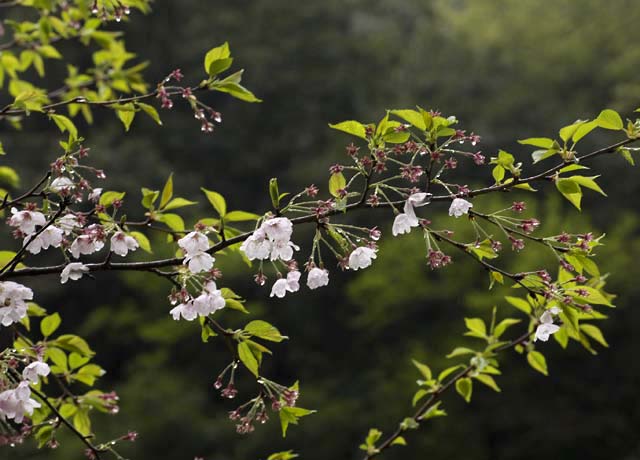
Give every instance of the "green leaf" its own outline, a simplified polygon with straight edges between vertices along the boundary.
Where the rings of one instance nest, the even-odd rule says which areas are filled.
[[[391,113],[403,119],[409,123],[413,126],[423,131],[427,130],[427,126],[424,118],[422,114],[416,110],[406,109],[403,110],[391,110],[390,114]]]
[[[261,338],[269,341],[276,342],[280,342],[288,337],[281,335],[280,331],[276,327],[265,321],[259,320],[254,320],[247,324],[244,328],[244,330],[253,336]]]
[[[465,323],[467,328],[476,336],[485,337],[487,331],[486,326],[483,320],[479,318],[465,318]]]
[[[579,296],[575,290],[567,290],[567,294],[568,294],[586,303],[596,304],[600,305],[604,305],[609,307],[613,307],[613,305],[599,290],[589,286],[579,286],[578,288],[587,292],[587,297]]]
[[[162,126],[163,124],[161,120],[158,112],[155,107],[152,106],[148,104],[137,102],[136,105],[141,109],[153,120],[159,125]]]
[[[293,424],[297,425],[299,418],[315,413],[315,411],[298,407],[282,407],[279,413],[283,438],[286,437],[286,434],[289,424]]]
[[[267,459],[268,460],[290,460],[299,456],[296,454],[291,450],[288,451],[278,452],[270,455]]]
[[[407,444],[406,440],[402,436],[398,436],[392,441],[390,445],[399,445],[406,446]]]
[[[158,198],[161,192],[151,190],[147,188],[143,187],[141,191],[143,198],[141,202],[143,206],[147,209],[152,209],[155,202]]]
[[[146,235],[140,232],[134,231],[128,233],[137,241],[139,245],[145,252],[149,253],[153,253],[150,242]]]
[[[91,433],[91,423],[90,419],[88,415],[88,410],[84,408],[80,408],[75,414],[73,418],[73,425],[76,430],[85,436],[89,436]]]
[[[476,354],[475,350],[465,347],[457,347],[452,350],[447,356],[446,354],[446,358],[450,359],[455,357],[460,356],[471,354]]]
[[[230,222],[234,222],[251,221],[256,220],[260,218],[260,216],[256,214],[248,212],[235,210],[237,211],[231,211],[225,215],[225,221]]]
[[[258,98],[249,90],[243,86],[237,83],[229,82],[221,82],[212,87],[212,89],[221,92],[227,93],[236,98],[242,100],[246,102],[262,102],[262,100]]]
[[[570,179],[577,183],[581,186],[588,188],[597,192],[605,196],[607,196],[606,194],[595,181],[596,177],[597,178],[601,176],[593,176],[589,177],[576,175],[570,177]]]
[[[519,310],[524,312],[526,314],[530,314],[532,310],[531,309],[531,305],[525,300],[520,298],[508,296],[505,296],[505,300],[510,304]]]
[[[163,214],[156,215],[156,220],[162,222],[175,232],[181,232],[185,230],[185,225],[184,221],[180,215],[172,213],[167,213]]]
[[[522,321],[518,319],[508,318],[503,320],[495,326],[494,333],[493,332],[494,337],[498,338],[511,326],[517,324],[521,322]]]
[[[546,376],[548,376],[548,370],[547,366],[546,359],[540,352],[534,350],[527,354],[527,360],[530,366],[534,369]]]
[[[563,196],[579,210],[581,209],[581,204],[582,192],[580,187],[578,183],[574,181],[570,178],[561,178],[556,180],[556,186],[558,190]]]
[[[272,203],[274,209],[279,209],[279,205],[281,197],[279,190],[277,178],[271,178],[269,182],[269,192]]]
[[[422,421],[427,420],[432,418],[446,416],[447,414],[445,410],[439,408],[442,403],[442,401],[438,401],[437,403],[432,406],[422,415],[418,418]]]
[[[134,105],[129,103],[130,104],[125,104],[116,110],[117,115],[120,120],[123,124],[126,132],[128,132],[136,114]]]
[[[61,323],[61,319],[59,313],[55,313],[42,319],[40,324],[40,328],[42,335],[46,338],[52,335],[58,328]]]
[[[173,173],[171,173],[166,182],[162,191],[160,203],[160,209],[164,208],[173,196]]]
[[[208,190],[204,188],[200,188],[205,194],[210,203],[222,218],[226,215],[227,207],[226,202],[223,196],[217,192]]]
[[[78,132],[76,127],[74,123],[70,119],[65,116],[56,114],[50,114],[49,116],[56,124],[62,133],[63,132],[68,131],[74,141],[78,138]]]
[[[562,140],[566,142],[573,137],[573,136],[581,125],[587,122],[583,120],[578,120],[570,125],[564,127],[559,130],[559,135]]]
[[[196,205],[198,203],[197,202],[178,197],[173,199],[167,203],[168,204],[161,209],[165,211],[176,209],[188,206]]]
[[[337,172],[339,173],[332,174],[329,181],[329,191],[331,195],[337,198],[340,197],[339,190],[343,190],[346,186],[346,180],[342,172]]]
[[[457,393],[468,403],[470,402],[472,396],[473,384],[471,379],[467,378],[462,378],[457,380],[455,385]]]
[[[4,183],[10,186],[15,188],[19,187],[20,183],[20,179],[18,174],[13,168],[6,166],[0,166],[0,182]],[[4,199],[4,195],[2,198]]]
[[[598,327],[591,324],[581,324],[580,329],[583,333],[587,335],[600,344],[605,347],[609,346],[601,331]]]
[[[238,352],[238,356],[241,361],[245,366],[254,376],[259,377],[259,367],[258,362],[249,345],[245,342],[240,342],[237,348]]]
[[[74,351],[82,355],[89,356],[95,355],[85,340],[78,336],[71,334],[66,334],[58,337],[55,341],[51,342],[53,344],[63,349],[70,351]]]
[[[67,356],[63,351],[58,348],[52,347],[48,347],[44,355],[54,364],[62,370],[62,372],[66,372],[68,369],[68,363]]]
[[[593,130],[598,127],[598,121],[594,120],[583,124],[578,127],[572,137],[572,142],[576,143]]]
[[[599,115],[596,120],[599,127],[606,129],[615,130],[622,130],[624,126],[623,121],[619,114],[615,111],[610,109],[604,109]]]
[[[107,207],[112,205],[115,200],[121,200],[125,197],[126,193],[125,192],[107,191],[102,194],[99,201],[100,205]]]
[[[88,357],[79,355],[78,353],[73,352],[69,355],[68,362],[69,362],[69,366],[72,370],[77,369],[81,367],[85,364],[89,362],[90,358]]]
[[[521,140],[518,140],[518,143],[525,145],[530,145],[541,148],[546,149],[551,149],[555,141],[553,139],[541,137],[536,138],[529,138]]]
[[[209,67],[208,72],[209,76],[212,77],[230,68],[233,62],[233,58],[228,58],[224,59],[220,59],[213,61]]]
[[[335,124],[329,124],[329,127],[361,138],[366,139],[366,134],[365,126],[359,122],[353,120],[349,120]]]
[[[432,378],[432,373],[430,369],[427,365],[420,362],[412,358],[412,362],[416,368],[420,371],[420,373],[424,376],[425,380],[431,380]]]
[[[210,72],[211,65],[216,61],[220,60],[224,60],[230,58],[231,54],[228,42],[225,43],[208,51],[205,56],[204,63],[204,68],[208,75],[212,76],[215,75]]]
[[[479,374],[475,376],[474,377],[474,378],[492,389],[497,392],[501,392],[501,390],[495,381],[494,378],[489,375],[485,374]]]

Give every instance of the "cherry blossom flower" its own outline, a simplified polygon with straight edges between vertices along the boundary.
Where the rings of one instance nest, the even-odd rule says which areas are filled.
[[[287,240],[276,240],[271,243],[271,251],[270,258],[272,261],[280,259],[280,260],[287,261],[291,260],[293,257],[293,250],[299,250],[300,248],[292,242]]]
[[[74,188],[75,186],[74,182],[66,176],[60,176],[52,181],[50,185],[50,189],[56,193],[65,192],[70,190]]]
[[[19,211],[15,208],[11,208],[12,217],[9,220],[9,226],[18,227],[20,231],[26,235],[30,235],[35,233],[35,226],[44,226],[46,223],[46,219],[43,213],[35,211],[27,211],[29,210]]]
[[[461,198],[455,198],[452,202],[449,209],[449,215],[458,218],[463,215],[468,213],[469,209],[473,207],[472,203],[468,202],[468,201]]]
[[[222,295],[221,291],[217,289],[216,283],[210,280],[206,285],[201,295],[194,299],[193,304],[195,311],[201,316],[207,316],[225,307],[226,302]]]
[[[92,235],[88,234],[84,234],[77,237],[72,244],[70,248],[70,251],[74,258],[78,259],[81,254],[88,255],[100,251],[104,247],[104,243],[96,238]]]
[[[175,321],[180,320],[181,317],[188,321],[194,320],[198,315],[198,313],[195,307],[193,300],[188,301],[180,304],[173,308],[170,313]]]
[[[89,272],[89,267],[84,264],[77,262],[67,264],[61,273],[61,283],[64,284],[70,279],[75,281],[81,279],[84,274]]]
[[[50,371],[49,365],[41,361],[34,361],[23,369],[22,375],[25,380],[30,382],[34,384],[37,384],[39,380],[39,376],[45,376],[49,375]]]
[[[63,230],[64,234],[68,235],[76,228],[81,226],[78,219],[75,215],[71,214],[67,214],[62,217],[58,219],[57,224],[59,228]]]
[[[131,236],[127,235],[123,231],[118,231],[112,236],[111,241],[111,251],[123,257],[125,257],[129,251],[135,251],[139,246],[137,240]]]
[[[4,326],[8,326],[19,321],[27,315],[27,306],[26,301],[33,300],[33,291],[29,288],[17,283],[10,281],[0,282],[0,305],[4,305],[0,309],[0,323]]]
[[[95,188],[88,194],[88,199],[93,202],[98,202],[101,196],[103,189],[101,188]]]
[[[63,230],[52,225],[50,225],[35,238],[31,241],[32,236],[26,236],[22,244],[26,246],[28,251],[33,254],[39,254],[41,250],[45,250],[51,247],[60,247],[63,237]]]
[[[274,297],[283,298],[287,292],[297,292],[299,289],[299,281],[301,274],[299,271],[295,270],[288,273],[286,278],[281,278],[276,281],[273,286],[271,292],[270,297]]]
[[[262,260],[270,258],[271,248],[271,242],[266,238],[266,234],[262,228],[257,230],[248,238],[243,242],[240,248],[250,260],[256,260],[254,259]]]
[[[392,232],[393,236],[396,236],[402,234],[410,233],[412,227],[415,227],[419,225],[418,219],[416,217],[412,217],[404,213],[399,213],[395,218],[392,227]]]
[[[287,218],[283,217],[279,217],[266,220],[262,225],[267,237],[273,240],[283,240],[288,241],[291,237],[293,230],[293,225],[291,221]]]
[[[540,340],[546,342],[549,338],[549,336],[557,332],[561,327],[553,323],[553,315],[551,311],[545,311],[540,318],[540,323],[536,329],[535,334],[534,341]]]
[[[329,281],[329,272],[325,269],[314,267],[309,272],[307,278],[307,285],[311,290],[328,285]]]
[[[363,269],[369,267],[372,263],[372,259],[377,258],[376,250],[368,247],[358,247],[350,254],[348,262],[348,267],[353,270]]]
[[[193,273],[198,273],[211,270],[216,259],[209,254],[205,252],[199,252],[197,253],[186,256],[183,263],[188,266],[189,270]]]
[[[188,255],[194,255],[197,253],[203,252],[209,249],[210,245],[209,240],[202,232],[193,231],[188,234],[184,237],[178,240],[178,246]]]
[[[0,393],[0,420],[12,419],[17,423],[22,423],[26,414],[31,416],[35,408],[41,407],[40,403],[30,398],[31,392],[28,381],[23,381],[14,389],[6,390]]]

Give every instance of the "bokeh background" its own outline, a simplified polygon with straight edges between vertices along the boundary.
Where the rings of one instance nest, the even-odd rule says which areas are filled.
[[[468,0],[308,0],[300,3],[287,0],[156,0],[153,14],[126,23],[129,48],[151,62],[147,81],[154,82],[178,66],[190,81],[202,79],[202,56],[210,48],[228,39],[239,67],[246,67],[245,82],[265,102],[248,105],[218,94],[208,100],[223,113],[224,122],[212,137],[201,134],[192,114],[179,106],[164,115],[164,130],[140,117],[128,135],[111,115],[99,116],[89,138],[94,161],[109,173],[109,189],[127,190],[135,203],[142,185],[158,189],[173,171],[177,194],[194,199],[201,185],[224,193],[231,207],[262,213],[268,206],[267,179],[278,175],[282,189],[293,191],[312,183],[325,185],[330,164],[343,160],[347,137],[328,129],[327,123],[350,119],[377,121],[386,109],[418,105],[458,116],[464,128],[483,135],[482,152],[489,157],[502,147],[527,162],[529,151],[514,140],[532,136],[553,136],[558,128],[609,107],[628,115],[640,105],[640,3],[633,0]],[[96,417],[98,430],[107,438],[135,428],[140,439],[122,452],[134,460],[263,459],[272,452],[294,448],[305,460],[350,459],[359,456],[358,446],[371,426],[388,432],[408,413],[417,375],[409,362],[412,356],[441,369],[449,363],[442,357],[462,340],[463,316],[487,316],[495,303],[506,314],[512,313],[501,299],[507,289],[487,290],[486,273],[458,255],[452,267],[433,273],[426,266],[420,237],[386,238],[374,267],[364,272],[333,274],[330,288],[274,300],[250,281],[250,271],[240,260],[220,258],[225,284],[246,296],[252,316],[275,324],[292,339],[275,347],[276,358],[267,360],[265,371],[279,381],[301,380],[303,406],[320,410],[282,439],[276,419],[244,438],[236,434],[225,414],[236,406],[213,391],[215,377],[228,358],[220,342],[201,344],[197,326],[173,322],[168,315],[168,285],[150,275],[102,275],[62,288],[54,278],[31,283],[42,306],[63,312],[65,331],[77,330],[88,338],[106,370],[102,388],[117,390],[121,397],[121,415]],[[640,339],[634,327],[640,323],[638,182],[637,172],[619,157],[609,156],[597,162],[609,200],[588,192],[582,215],[548,190],[544,203],[525,196],[543,223],[541,233],[592,227],[607,233],[606,244],[599,252],[602,271],[611,272],[608,289],[619,294],[616,308],[602,327],[611,346],[594,357],[572,343],[565,353],[553,340],[544,346],[552,375],[546,378],[536,373],[515,353],[504,358],[501,395],[477,386],[469,406],[453,394],[444,399],[449,415],[408,436],[409,446],[395,448],[384,455],[388,459],[528,460],[534,458],[640,460]],[[57,135],[36,124],[27,127],[30,136],[2,131],[8,162],[20,171],[27,184],[56,156]],[[81,446],[71,437],[56,451],[0,449],[0,459],[81,459]],[[532,267],[542,260],[534,248],[519,257]],[[486,210],[515,198],[499,196],[483,200]],[[246,319],[224,312],[226,324],[240,326]],[[378,224],[383,216],[361,216],[361,223]],[[604,134],[595,134],[591,146],[612,140]],[[201,197],[201,206],[188,217],[210,211]],[[295,241],[305,241],[304,229]],[[79,63],[87,57],[77,50]]]

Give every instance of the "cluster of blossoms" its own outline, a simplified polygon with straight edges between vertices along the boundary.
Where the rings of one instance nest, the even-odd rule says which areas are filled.
[[[215,281],[210,281],[205,284],[200,295],[194,298],[190,295],[186,289],[183,289],[171,297],[171,303],[175,305],[177,302],[181,302],[173,308],[170,312],[174,320],[178,320],[182,318],[188,321],[192,321],[198,317],[206,317],[225,307],[226,302],[222,295],[221,291],[217,289]]]
[[[38,384],[40,376],[45,377],[50,374],[50,369],[48,365],[41,361],[34,361],[25,367],[22,372],[22,379],[17,385],[5,390],[0,393],[0,422],[9,419],[21,424],[26,416],[31,416],[35,408],[41,407],[40,403],[31,398],[31,393],[30,384]],[[10,382],[8,379],[2,382],[3,386]]]
[[[182,249],[185,254],[184,264],[188,266],[190,272],[195,273],[205,272],[211,270],[215,261],[215,259],[207,252],[210,248],[209,238],[204,234],[198,231],[192,231],[178,241],[178,246]]]
[[[266,219],[258,229],[254,231],[252,235],[243,242],[240,248],[245,254],[249,260],[269,260],[273,261],[280,260],[287,262],[293,258],[293,251],[300,249],[291,240],[293,229],[293,224],[288,218],[280,217]]]
[[[0,282],[0,323],[4,326],[9,326],[22,320],[27,314],[28,306],[27,301],[33,300],[34,295],[31,289],[20,284],[10,281]]]

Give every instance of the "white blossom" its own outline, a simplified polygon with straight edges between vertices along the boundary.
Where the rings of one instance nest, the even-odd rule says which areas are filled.
[[[17,283],[10,281],[0,282],[0,305],[3,305],[0,309],[0,323],[4,326],[8,326],[19,321],[27,315],[27,301],[33,300],[33,291],[29,288]]]
[[[287,261],[291,260],[293,257],[293,250],[299,250],[300,248],[291,241],[283,240],[274,240],[271,244],[271,251],[270,258],[272,261],[280,259],[280,260]]]
[[[553,323],[553,316],[551,311],[545,311],[540,318],[540,323],[536,329],[535,334],[534,341],[540,340],[546,342],[549,338],[549,336],[557,332],[561,327]]]
[[[270,257],[272,243],[267,239],[265,231],[261,228],[257,230],[248,238],[243,242],[240,248],[246,255],[249,260],[264,260]]]
[[[226,302],[222,295],[221,291],[217,289],[215,282],[211,281],[205,285],[204,290],[201,295],[196,298],[193,302],[195,311],[201,316],[207,316],[225,307]]]
[[[198,313],[195,307],[193,300],[189,300],[188,302],[182,303],[173,308],[170,313],[175,321],[180,320],[181,317],[188,321],[194,320],[198,315]]]
[[[286,292],[297,292],[299,289],[299,281],[301,274],[299,271],[295,270],[288,273],[286,278],[281,278],[276,281],[273,286],[271,292],[270,297],[274,297],[283,298],[286,294]]]
[[[473,207],[472,203],[469,202],[461,198],[455,198],[452,202],[449,209],[449,215],[457,218],[463,215],[468,213],[469,209]]]
[[[0,393],[0,420],[12,419],[17,423],[21,423],[26,415],[31,416],[35,408],[41,407],[40,403],[30,398],[31,392],[28,381],[23,381],[14,389],[6,390]]]
[[[41,361],[35,361],[30,364],[24,368],[22,374],[24,379],[32,383],[37,384],[39,380],[39,376],[45,376],[49,375],[50,371],[49,365]]]
[[[18,227],[20,231],[26,235],[30,235],[35,233],[35,226],[44,226],[46,223],[46,218],[41,212],[24,210],[19,212],[16,208],[11,208],[12,217],[9,220],[9,226]]]
[[[75,281],[81,279],[84,274],[89,272],[89,267],[84,264],[77,262],[67,264],[61,273],[61,283],[64,284],[70,279]]]
[[[194,231],[188,234],[182,238],[178,241],[178,246],[184,251],[186,255],[192,255],[203,252],[209,249],[210,246],[208,237],[200,232]]]
[[[58,227],[62,229],[65,234],[68,235],[76,228],[80,227],[78,219],[75,215],[71,214],[67,214],[62,217],[58,219],[57,223]]]
[[[195,252],[197,253],[190,254],[186,256],[183,263],[188,266],[189,270],[193,273],[198,273],[211,270],[212,267],[215,260],[211,255],[205,252]]]
[[[429,194],[422,192],[418,192],[420,193],[415,193],[409,196],[405,203],[404,208],[404,213],[416,219],[415,211],[414,207],[419,207],[424,206],[430,203],[430,200],[428,200]]]
[[[291,221],[287,218],[283,217],[278,217],[276,218],[268,219],[262,224],[262,228],[265,232],[268,238],[272,240],[279,241],[289,241],[291,237],[293,230],[293,225]]]
[[[325,269],[314,267],[309,272],[307,276],[307,285],[310,289],[314,289],[328,285],[329,281],[329,272]]]
[[[95,188],[89,193],[88,198],[89,200],[94,202],[98,202],[101,196],[103,189],[101,188]]]
[[[100,251],[104,247],[104,243],[101,241],[96,239],[91,235],[80,235],[75,239],[70,248],[70,251],[74,258],[78,259],[81,254],[88,255]]]
[[[413,217],[405,213],[399,213],[395,218],[392,227],[392,233],[394,237],[401,234],[410,233],[412,227],[418,226],[418,220],[414,215]]]
[[[31,241],[32,236],[26,236],[22,244],[26,246],[28,242],[27,250],[33,254],[39,254],[41,250],[45,250],[51,247],[60,247],[63,237],[63,230],[52,225],[51,225],[45,229],[36,237]]]
[[[126,256],[129,251],[135,251],[139,246],[137,240],[131,236],[127,235],[123,231],[118,231],[112,236],[111,241],[111,251],[123,257]]]
[[[75,186],[74,182],[66,176],[60,176],[52,181],[50,185],[50,189],[55,192],[59,193],[66,190],[67,191],[73,189]]]
[[[356,270],[369,267],[372,263],[372,259],[377,258],[376,250],[368,247],[358,247],[350,254],[349,258],[348,265],[352,270]]]

